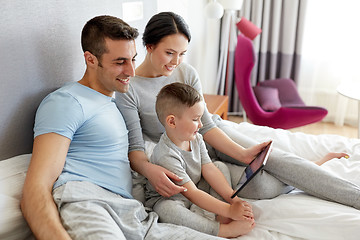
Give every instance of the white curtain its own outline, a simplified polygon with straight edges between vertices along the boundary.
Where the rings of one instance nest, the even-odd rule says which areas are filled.
[[[237,12],[233,10],[226,10],[222,19],[221,27],[220,40],[220,49],[218,66],[216,80],[216,84],[217,94],[221,95],[225,95],[229,96],[229,111],[238,113],[240,109],[239,98],[236,90],[235,92],[234,75],[234,55],[237,42],[237,37],[238,31],[236,27],[236,24],[238,20]]]
[[[262,33],[253,40],[254,48],[257,61],[252,71],[251,81],[254,86],[261,81],[278,78],[290,78],[297,82],[299,71],[299,65],[301,56],[300,52],[302,45],[302,36],[307,0],[244,0],[242,8],[240,12],[230,11],[225,11],[221,26],[220,55],[217,78],[217,94],[225,95],[229,95],[229,114],[237,114],[242,111],[233,78],[233,71],[234,67],[233,63],[237,37],[237,32],[235,23],[239,20],[237,16],[246,18],[262,29]]]
[[[330,0],[316,0],[312,1],[308,1],[305,22],[300,73],[298,83],[299,90],[301,95],[307,104],[323,106],[329,111],[328,115],[324,120],[334,122],[339,125],[345,123],[353,125],[357,124],[358,109],[356,101],[347,98],[337,93],[336,88],[342,83],[360,82],[360,33],[359,29],[360,17],[359,11],[360,7],[360,1],[356,0],[344,0],[340,1]]]

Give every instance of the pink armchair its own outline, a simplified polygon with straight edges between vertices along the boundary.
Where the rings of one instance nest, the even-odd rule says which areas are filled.
[[[250,39],[241,34],[239,35],[235,54],[235,80],[240,100],[243,107],[247,115],[251,122],[257,125],[267,126],[275,128],[289,129],[320,121],[327,115],[327,110],[321,107],[310,106],[306,106],[298,94],[294,81],[290,79],[283,79],[267,80],[262,82],[257,86],[253,88],[250,79],[251,74],[256,58],[254,54],[253,45]]]

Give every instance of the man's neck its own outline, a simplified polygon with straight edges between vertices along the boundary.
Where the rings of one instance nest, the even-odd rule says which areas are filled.
[[[96,81],[92,81],[92,79],[88,73],[86,72],[81,80],[78,81],[78,83],[79,83],[98,92],[104,95],[111,97],[114,95],[114,92],[106,92],[100,91],[101,88],[97,85]]]

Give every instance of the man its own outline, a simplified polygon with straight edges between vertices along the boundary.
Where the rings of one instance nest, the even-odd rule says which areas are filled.
[[[177,239],[211,239],[210,236],[176,226],[157,223],[157,215],[153,213],[146,213],[143,205],[131,197],[132,182],[130,164],[128,158],[128,139],[127,130],[122,116],[118,110],[112,97],[115,91],[124,92],[128,90],[129,80],[134,74],[134,61],[136,56],[135,39],[138,35],[138,31],[120,19],[112,16],[98,16],[88,21],[83,29],[81,38],[86,66],[85,74],[80,81],[70,83],[48,95],[39,106],[35,120],[33,153],[24,185],[21,206],[24,216],[37,239],[160,239],[169,239],[168,234]],[[165,178],[170,182],[166,176],[160,177],[158,173],[163,171],[150,163],[141,173],[151,179]],[[184,190],[176,186],[170,191],[174,194]]]

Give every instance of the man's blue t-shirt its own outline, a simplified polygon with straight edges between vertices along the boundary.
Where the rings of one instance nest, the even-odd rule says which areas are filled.
[[[34,137],[44,134],[53,132],[66,137],[71,140],[63,171],[53,186],[55,188],[69,181],[88,181],[128,198],[132,198],[131,194],[132,184],[131,170],[128,158],[128,132],[122,116],[115,104],[114,99],[76,82],[66,85],[50,94],[43,100],[38,109],[36,114],[34,130]]]

